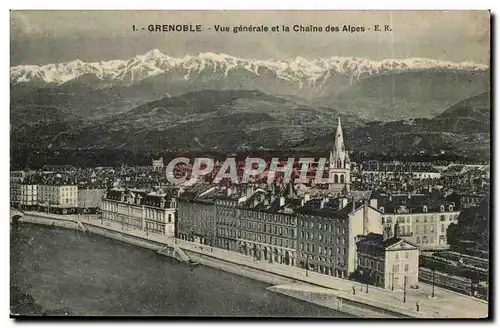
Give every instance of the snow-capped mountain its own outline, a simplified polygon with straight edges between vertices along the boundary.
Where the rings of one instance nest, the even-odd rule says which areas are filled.
[[[33,82],[59,85],[87,75],[94,76],[111,85],[115,84],[128,85],[142,81],[150,77],[165,75],[169,78],[187,81],[202,75],[206,78],[207,74],[216,75],[218,79],[239,75],[243,72],[255,79],[264,75],[268,78],[274,78],[282,82],[291,83],[300,89],[306,86],[310,87],[331,84],[331,79],[341,79],[351,84],[364,77],[393,72],[434,69],[474,71],[482,71],[487,70],[489,66],[468,62],[455,63],[424,58],[392,59],[377,61],[353,57],[339,57],[321,58],[310,60],[301,57],[285,60],[260,60],[240,58],[224,54],[209,53],[201,53],[196,56],[185,56],[181,58],[177,58],[166,55],[155,49],[127,60],[114,60],[88,63],[78,60],[65,63],[49,64],[40,66],[32,65],[22,65],[11,67],[11,85]]]

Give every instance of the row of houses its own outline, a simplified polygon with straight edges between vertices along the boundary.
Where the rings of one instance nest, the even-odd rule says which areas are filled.
[[[147,233],[155,233],[187,240],[240,253],[259,260],[297,267],[340,278],[354,277],[385,288],[399,288],[418,284],[418,265],[419,249],[447,248],[446,233],[448,225],[456,221],[459,212],[454,203],[428,194],[410,194],[406,195],[354,193],[348,198],[344,196],[311,198],[310,194],[299,196],[291,185],[287,190],[256,188],[252,186],[242,187],[199,186],[181,194],[175,189],[156,192],[115,188],[108,191],[79,189],[75,186],[37,185],[22,184],[21,195],[21,204],[35,210],[59,210],[63,213],[68,213],[84,204],[99,207],[103,220],[121,224],[124,230],[141,230]]]
[[[447,248],[446,231],[450,223],[456,222],[459,211],[453,203],[426,195],[394,195],[374,194],[364,199],[341,197],[330,199],[326,197],[311,199],[309,195],[301,197],[291,194],[276,194],[264,189],[250,190],[246,189],[222,188],[216,186],[182,194],[179,198],[177,232],[179,238],[241,253],[257,259],[298,267],[346,279],[354,274],[371,277],[373,283],[384,287],[416,284],[418,280],[418,249]],[[390,252],[402,252],[397,257]],[[360,247],[366,244],[370,247]]]
[[[23,210],[40,211],[46,211],[56,213],[65,214],[76,213],[80,211],[84,211],[94,213],[100,206],[105,190],[101,188],[93,188],[81,189],[76,185],[57,185],[27,184],[21,183],[13,188],[16,190],[15,194],[11,194],[11,206],[19,208]]]

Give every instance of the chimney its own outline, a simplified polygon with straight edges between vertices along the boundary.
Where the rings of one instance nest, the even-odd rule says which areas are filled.
[[[352,201],[352,211],[353,213],[356,209],[356,202],[353,196]]]
[[[348,199],[345,197],[342,197],[338,198],[339,211],[340,210],[345,207],[346,207],[348,203]]]
[[[411,199],[411,193],[409,191],[408,195],[408,199]]]
[[[284,206],[285,204],[285,197],[281,196],[280,199],[280,207]]]
[[[307,192],[304,196],[304,202],[307,203],[310,199],[310,194],[308,193]]]
[[[394,237],[399,238],[400,233],[398,232],[400,232],[399,229],[399,223],[396,223],[394,227]]]
[[[391,236],[391,229],[390,225],[385,225],[383,228],[383,239],[384,241],[390,238]]]
[[[373,208],[377,209],[378,207],[377,208],[378,204],[378,200],[376,198],[372,198],[371,200],[370,198],[370,206]]]
[[[432,185],[429,185],[429,186],[428,190],[430,194],[432,191]]]
[[[389,201],[392,202],[392,194],[389,194]]]
[[[233,191],[231,188],[227,188],[226,192],[227,190],[227,196],[231,196]]]
[[[363,210],[363,223],[364,233],[366,236],[369,232],[369,226],[368,209],[369,203],[368,199],[364,199]]]
[[[324,208],[325,200],[323,199],[321,199],[320,204],[320,209],[323,209]]]

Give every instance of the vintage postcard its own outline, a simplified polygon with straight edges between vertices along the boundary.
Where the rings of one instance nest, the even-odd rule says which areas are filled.
[[[489,318],[491,148],[490,11],[28,11],[10,11],[10,317],[33,316],[115,316],[392,319]]]

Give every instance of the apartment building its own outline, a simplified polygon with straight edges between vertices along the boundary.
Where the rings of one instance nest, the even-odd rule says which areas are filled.
[[[77,185],[60,185],[38,184],[38,204],[40,210],[54,213],[65,214],[76,213],[78,206],[78,189]]]
[[[141,230],[147,233],[156,233],[168,236],[173,238],[175,232],[176,212],[177,202],[174,196],[174,192],[170,190],[166,192],[147,192],[143,190],[123,189],[112,189],[104,194],[102,201],[102,208],[100,209],[102,220],[121,224],[123,230]]]
[[[357,280],[363,282],[384,288],[391,289],[403,289],[418,285],[419,265],[419,247],[405,239],[401,238],[397,235],[397,228],[393,234],[390,226],[386,226],[383,234],[369,234],[358,238],[357,245]]]
[[[383,224],[388,224],[393,230],[397,223],[399,227],[399,236],[417,245],[423,249],[434,249],[447,248],[447,232],[448,226],[452,223],[457,223],[460,211],[455,205],[455,203],[447,201],[443,198],[430,194],[385,194],[376,196],[378,203],[378,208],[382,215],[382,220]]]
[[[344,197],[333,199],[326,198],[309,200],[303,207],[297,209],[298,221],[298,266],[306,269],[341,278],[347,278],[356,270],[356,237],[370,233],[378,233],[382,231],[380,211],[376,209],[375,203],[370,204],[367,200],[350,200]]]

